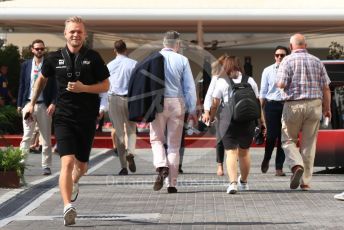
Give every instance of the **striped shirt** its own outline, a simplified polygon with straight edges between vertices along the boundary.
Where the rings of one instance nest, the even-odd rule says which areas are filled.
[[[284,92],[282,96],[284,100],[291,100],[314,99],[322,99],[323,95],[322,91],[325,85],[329,85],[330,81],[325,68],[321,61],[316,57],[310,54],[304,49],[299,49],[292,52],[292,54],[285,57],[280,64],[277,74],[277,82],[283,83],[285,85]]]

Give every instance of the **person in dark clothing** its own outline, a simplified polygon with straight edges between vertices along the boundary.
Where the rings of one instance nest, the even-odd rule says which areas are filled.
[[[106,92],[109,88],[109,72],[101,56],[95,51],[87,48],[83,45],[86,38],[86,32],[83,20],[79,17],[70,17],[65,22],[65,26],[64,35],[67,41],[66,47],[61,50],[50,53],[47,57],[42,69],[41,74],[35,82],[33,95],[28,107],[28,118],[32,114],[33,108],[37,101],[39,95],[49,78],[56,78],[58,94],[54,119],[54,126],[58,149],[61,159],[61,166],[59,182],[60,190],[64,205],[64,225],[66,226],[75,224],[75,219],[77,215],[76,210],[71,203],[76,200],[78,193],[78,180],[86,173],[91,149],[96,129],[96,121],[99,110],[99,93]]]
[[[266,135],[266,140],[264,158],[261,164],[261,171],[264,173],[268,172],[269,164],[275,145],[277,147],[275,163],[275,176],[287,176],[283,171],[283,164],[285,160],[285,155],[281,145],[281,131],[282,125],[281,121],[284,102],[282,98],[281,91],[276,87],[275,83],[277,75],[277,71],[280,64],[284,57],[289,54],[288,48],[281,46],[277,46],[274,51],[275,63],[267,67],[263,71],[261,81],[260,102],[264,112],[263,114],[265,119]]]

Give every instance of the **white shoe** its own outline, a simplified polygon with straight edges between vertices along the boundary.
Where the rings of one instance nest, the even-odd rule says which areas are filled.
[[[338,200],[344,201],[344,192],[343,192],[339,194],[337,194],[333,197]]]
[[[79,190],[79,188],[78,183],[73,183],[73,188],[71,198],[71,202],[77,201],[76,200],[78,196]]]
[[[77,217],[77,213],[75,208],[70,204],[69,204],[64,207],[64,216],[63,214],[64,222],[64,226],[74,225],[75,223],[75,218]]]
[[[230,184],[227,189],[227,193],[229,194],[233,194],[237,193],[238,188],[237,187],[237,182],[234,182],[230,183]]]
[[[238,178],[238,189],[241,191],[245,191],[249,190],[249,186],[247,182],[245,183],[244,184],[241,180],[241,174]]]

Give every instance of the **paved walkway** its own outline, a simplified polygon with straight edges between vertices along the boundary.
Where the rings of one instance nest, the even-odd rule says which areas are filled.
[[[251,190],[232,195],[226,194],[227,177],[218,177],[215,173],[216,166],[214,149],[201,149],[187,149],[184,160],[184,174],[179,176],[178,185],[178,194],[168,194],[165,187],[161,191],[155,192],[152,188],[155,175],[152,163],[151,151],[147,149],[138,149],[136,158],[137,172],[126,176],[117,176],[120,169],[118,158],[113,156],[107,149],[94,149],[92,153],[92,159],[89,172],[80,182],[80,193],[78,199],[75,203],[78,213],[77,223],[72,229],[205,229],[343,229],[344,223],[344,202],[333,200],[333,195],[344,190],[344,175],[315,174],[313,178],[312,191],[289,190],[290,171],[286,177],[274,177],[272,164],[267,174],[260,174],[260,163],[264,150],[260,148],[252,148],[252,167],[249,183]],[[41,176],[40,161],[40,155],[32,154],[29,160],[30,165],[26,172],[26,178],[28,185],[19,189],[0,189],[0,229],[15,230],[64,229],[62,215],[63,208],[57,185],[59,162],[59,157],[55,155],[54,160],[53,175],[46,177]],[[325,168],[316,168],[316,172]]]

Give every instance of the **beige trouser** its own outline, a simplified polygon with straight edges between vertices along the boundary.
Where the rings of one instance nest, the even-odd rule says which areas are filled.
[[[109,117],[111,121],[116,132],[116,144],[120,161],[121,167],[123,168],[127,168],[126,154],[125,139],[125,135],[127,135],[128,143],[128,151],[134,155],[136,143],[136,123],[129,121],[128,117],[128,99],[129,98],[115,95],[109,95]],[[126,128],[126,133],[125,131]]]
[[[33,121],[29,122],[23,119],[23,135],[22,140],[20,144],[20,149],[22,150],[26,162],[31,144],[32,137],[36,127],[36,122],[38,127],[40,135],[40,139],[42,142],[42,168],[51,167],[52,163],[51,138],[51,127],[52,117],[47,114],[47,106],[43,103],[41,104],[36,104],[34,108],[33,116]],[[26,105],[22,111],[23,118],[26,112]]]
[[[317,135],[319,127],[322,111],[322,101],[319,99],[314,99],[312,100],[286,101],[284,105],[282,119],[282,144],[286,157],[287,163],[291,168],[297,165],[304,167],[304,172],[301,183],[309,185],[312,177],[314,160],[316,148]],[[300,143],[300,149],[297,148],[298,134],[302,131],[302,139]]]
[[[183,99],[179,98],[164,98],[164,108],[162,113],[157,113],[154,121],[150,123],[150,142],[152,147],[153,157],[153,163],[156,168],[161,167],[169,167],[168,187],[175,187],[177,183],[178,170],[179,164],[179,150],[180,148],[184,122],[185,106]],[[165,142],[167,145],[167,154],[164,146]]]

